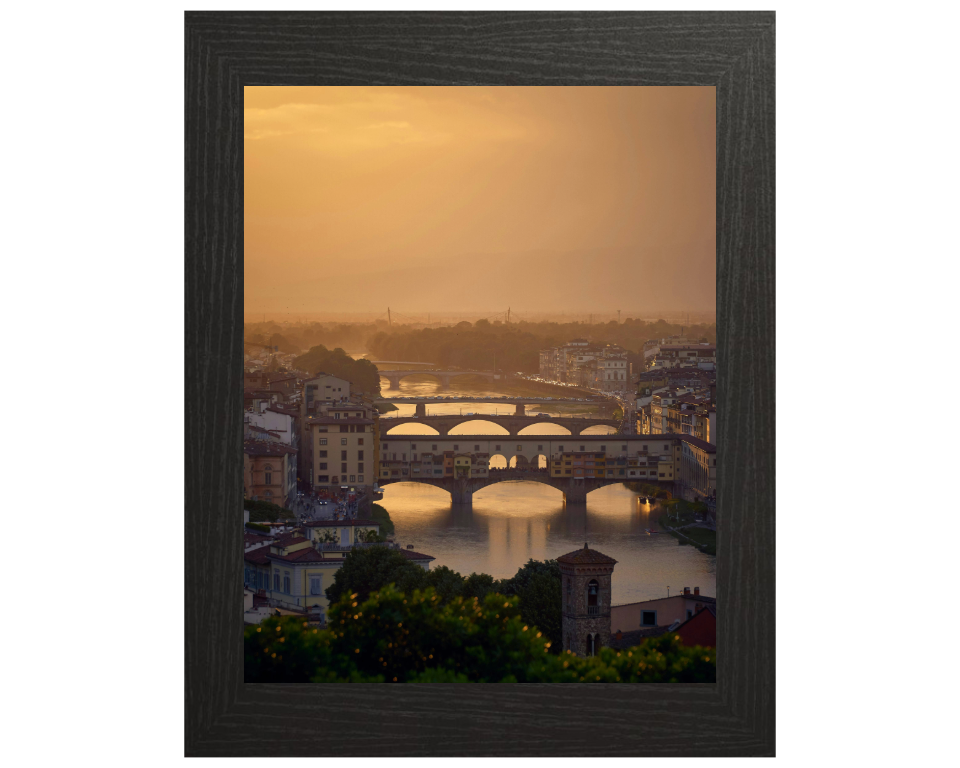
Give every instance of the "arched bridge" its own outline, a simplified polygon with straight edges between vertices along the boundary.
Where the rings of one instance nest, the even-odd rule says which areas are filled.
[[[456,377],[465,375],[482,377],[490,381],[507,379],[507,375],[491,371],[440,370],[430,369],[407,369],[403,370],[393,369],[386,369],[378,371],[380,376],[389,380],[391,389],[398,389],[400,380],[410,375],[431,375],[439,380],[442,388],[448,388],[452,379]]]
[[[596,417],[544,417],[529,415],[499,415],[475,413],[470,415],[443,415],[395,417],[383,417],[379,419],[381,439],[385,439],[395,427],[405,424],[416,424],[423,425],[436,429],[439,435],[446,436],[457,426],[474,421],[484,421],[494,423],[506,429],[509,435],[514,436],[519,435],[522,430],[528,427],[547,424],[554,424],[565,428],[573,435],[579,435],[586,429],[593,426],[607,426],[619,429],[622,421],[611,418]],[[526,434],[537,434],[535,431]],[[518,410],[524,407],[518,405]]]
[[[410,482],[433,486],[451,493],[452,503],[465,504],[472,504],[473,494],[485,487],[501,482],[518,481],[537,482],[560,490],[563,494],[565,504],[586,502],[587,494],[601,487],[623,483],[623,479],[588,479],[552,478],[546,470],[508,470],[491,470],[486,478],[399,478],[384,478],[379,481],[380,486],[401,482]]]

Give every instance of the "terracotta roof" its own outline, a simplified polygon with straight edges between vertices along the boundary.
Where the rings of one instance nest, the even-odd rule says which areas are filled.
[[[274,546],[285,547],[298,542],[307,541],[307,539],[303,531],[295,529],[295,530],[284,533],[277,537],[273,543]]]
[[[286,562],[319,562],[324,560],[323,556],[315,549],[311,546],[285,555],[280,555],[271,553],[266,556],[271,560],[280,560]]]
[[[616,560],[597,551],[589,549],[585,543],[585,548],[568,553],[557,558],[557,562],[568,564],[616,564]]]
[[[244,544],[252,544],[261,542],[272,541],[273,537],[261,534],[249,533],[244,533]]]
[[[244,552],[244,560],[257,565],[266,565],[268,561],[267,556],[270,552],[270,544],[265,544],[264,546]]]
[[[339,527],[362,526],[380,526],[379,522],[375,520],[357,519],[359,520],[318,520],[305,522],[303,527]]]
[[[297,449],[279,443],[255,441],[244,441],[244,453],[251,455],[262,456],[271,456],[280,457],[284,455],[297,453]]]
[[[411,550],[401,549],[400,551],[407,559],[414,560],[427,560],[431,561],[437,559],[431,556],[415,552]]]

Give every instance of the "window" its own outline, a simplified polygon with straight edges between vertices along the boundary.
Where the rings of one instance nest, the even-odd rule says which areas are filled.
[[[432,450],[435,451],[437,450],[437,445],[435,444],[432,445]]]
[[[319,469],[321,470],[325,470],[328,468],[326,462],[323,462],[319,464]]]
[[[689,619],[693,617],[694,613],[693,611],[688,609],[686,612],[687,619]]]
[[[280,575],[278,570],[274,574],[274,584],[273,588],[275,592],[280,590]]]
[[[581,452],[585,451],[585,446],[583,445],[580,446],[580,450]]]
[[[364,465],[361,461],[360,463],[358,463],[357,471],[359,472],[364,470]]]
[[[342,463],[341,468],[341,472],[342,474],[347,472],[347,465],[346,463]]]
[[[518,452],[522,452],[523,448],[523,446],[518,444],[516,449]]]
[[[357,440],[358,445],[363,445],[364,443],[364,438],[358,438],[358,442]]]
[[[364,452],[363,450],[359,450],[358,453],[358,457],[357,455],[358,460],[363,460],[364,458]]]
[[[601,445],[600,448],[601,451],[604,452],[606,451],[606,447],[605,445]]]
[[[321,582],[322,576],[312,576],[310,579],[310,595],[321,595]]]
[[[651,627],[652,626],[657,626],[657,611],[641,611],[641,626]]]
[[[573,579],[567,576],[566,581],[566,602],[568,608],[572,608],[572,583]]]
[[[343,461],[347,459],[347,451],[341,451],[341,461]]]
[[[455,444],[453,447],[454,451],[459,450],[459,446]]]
[[[350,475],[350,482],[356,482],[355,475]]]
[[[272,473],[266,471],[265,476],[265,484],[267,485],[271,485],[272,483]]]
[[[495,447],[495,450],[500,451],[501,449],[501,445],[497,444]]]
[[[317,482],[320,483],[328,483],[329,481],[329,476],[327,475],[318,475]]]
[[[417,447],[416,444],[411,444],[411,450],[416,450]]]
[[[599,583],[594,579],[589,582],[587,586],[587,610],[588,614],[593,615],[599,614],[600,603],[599,594]]]
[[[341,445],[347,445],[347,438],[341,438]]]
[[[474,451],[479,451],[480,449],[479,443],[474,446]]]
[[[327,458],[327,451],[323,450],[324,451],[319,451],[318,456],[320,458]]]
[[[594,638],[594,634],[588,634],[587,636],[586,649],[587,656],[591,656],[595,655]]]
[[[357,476],[358,478],[358,482],[363,483],[364,481],[364,477],[362,474]]]
[[[286,594],[290,594],[291,590],[290,588],[291,586],[289,572],[284,572],[283,585],[283,592]]]
[[[350,425],[340,425],[340,432],[343,433],[347,433],[351,431],[352,431]]]
[[[320,438],[319,440],[319,444],[322,445],[327,445],[327,439],[325,438]]]
[[[543,451],[543,445],[538,445],[537,449],[539,453]]]

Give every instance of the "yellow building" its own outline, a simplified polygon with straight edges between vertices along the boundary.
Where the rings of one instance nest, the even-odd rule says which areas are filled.
[[[285,507],[289,506],[296,493],[295,475],[291,470],[296,461],[297,449],[281,443],[251,440],[244,442],[243,478],[244,484],[243,490],[245,498],[270,502]]]
[[[376,411],[368,404],[360,402],[323,407],[320,415],[309,417],[307,421],[312,449],[311,485],[315,489],[339,490],[343,486],[347,486],[352,490],[371,489],[379,474],[379,431]]]

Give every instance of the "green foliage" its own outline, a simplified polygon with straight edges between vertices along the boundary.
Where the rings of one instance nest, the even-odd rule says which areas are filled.
[[[317,534],[316,539],[321,543],[336,544],[339,538],[334,530],[327,528]]]
[[[290,519],[296,519],[295,513],[290,510],[269,502],[257,500],[244,499],[243,505],[244,509],[250,513],[249,518],[251,522],[277,522],[279,518]]]
[[[513,578],[503,581],[499,586],[499,591],[507,595],[515,595],[519,597],[521,614],[528,623],[535,625],[542,630],[552,644],[555,654],[560,652],[562,637],[562,579],[559,565],[556,560],[536,561],[531,559],[521,568]]]
[[[249,530],[252,530],[264,533],[269,533],[271,529],[267,526],[256,523],[247,523],[245,527]]]
[[[383,543],[387,540],[383,535],[372,529],[364,531],[358,531],[358,540],[362,543]]]
[[[381,534],[385,535],[390,535],[394,533],[395,527],[391,519],[388,511],[381,505],[374,503],[371,506],[371,515],[372,519],[379,523]]]
[[[458,597],[445,604],[433,588],[405,594],[390,586],[363,600],[357,594],[346,594],[330,609],[328,630],[316,630],[297,617],[269,618],[258,627],[245,628],[245,682],[686,682],[715,683],[716,659],[715,650],[681,646],[676,636],[666,634],[623,652],[603,647],[597,657],[581,658],[569,653],[549,654],[550,641],[520,615],[519,598],[490,593],[483,599]]]
[[[377,367],[367,359],[354,360],[341,348],[330,350],[320,344],[294,359],[293,364],[296,369],[307,371],[312,374],[327,373],[350,381],[353,386],[352,391],[365,393],[369,395],[380,395],[380,378]]]
[[[361,600],[366,600],[370,594],[392,583],[410,591],[421,586],[423,577],[427,572],[419,566],[406,559],[399,551],[386,547],[355,548],[346,555],[342,566],[336,571],[333,583],[326,589],[325,594],[331,602],[336,602],[345,594],[357,593]]]

